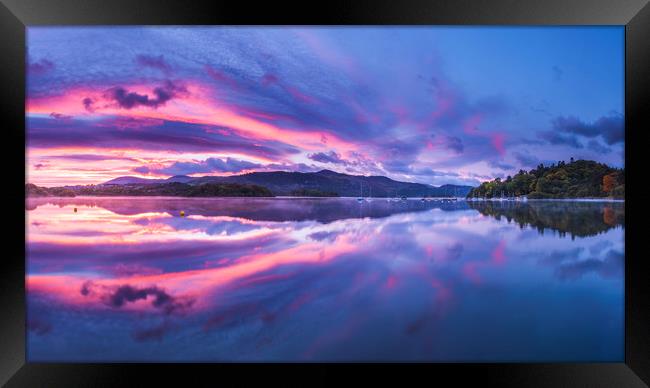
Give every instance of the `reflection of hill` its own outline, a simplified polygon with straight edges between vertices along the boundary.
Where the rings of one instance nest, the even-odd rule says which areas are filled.
[[[301,221],[312,220],[325,223],[343,219],[368,217],[373,218],[387,217],[393,214],[423,211],[436,208],[446,211],[469,209],[465,201],[452,202],[412,200],[395,202],[389,202],[384,199],[377,199],[371,202],[358,203],[355,199],[332,199],[326,198],[308,199],[279,199],[232,198],[200,199],[176,198],[138,198],[76,197],[74,198],[30,198],[26,205],[26,210],[33,210],[42,205],[51,204],[59,206],[79,206],[100,207],[120,215],[132,215],[144,213],[169,213],[177,216],[182,209],[186,215],[219,216],[239,217],[257,221]]]
[[[573,237],[583,237],[599,234],[619,225],[624,226],[624,203],[620,202],[605,203],[601,202],[584,202],[532,201],[524,203],[507,201],[503,202],[483,201],[479,202],[468,202],[469,206],[483,214],[498,218],[505,217],[509,222],[513,220],[522,226],[529,225],[535,228],[542,234],[546,228],[558,231],[562,235],[569,234]]]

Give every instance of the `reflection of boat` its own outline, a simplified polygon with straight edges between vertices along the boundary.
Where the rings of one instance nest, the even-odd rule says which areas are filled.
[[[364,201],[362,189],[362,184],[360,181],[360,195],[357,199],[358,202],[362,202]]]

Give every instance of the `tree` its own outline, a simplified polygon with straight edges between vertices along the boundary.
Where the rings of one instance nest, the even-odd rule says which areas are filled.
[[[603,176],[602,182],[603,190],[604,192],[608,194],[612,192],[614,188],[618,185],[617,178],[618,173],[614,172]]]

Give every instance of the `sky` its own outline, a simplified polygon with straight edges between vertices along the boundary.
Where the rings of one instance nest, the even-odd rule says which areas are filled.
[[[397,180],[437,185],[450,184],[474,184],[570,158],[595,160],[616,167],[624,167],[624,28],[619,26],[581,27],[179,27],[172,26],[94,27],[29,27],[27,33],[27,181],[42,186],[97,184],[124,175],[154,178],[175,176],[233,175],[257,171],[318,171],[324,169],[356,175],[383,175]]]

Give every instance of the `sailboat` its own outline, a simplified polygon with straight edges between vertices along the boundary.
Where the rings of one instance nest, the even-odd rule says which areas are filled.
[[[371,202],[372,200],[372,188],[369,184],[369,197],[365,199],[367,200],[365,201]]]
[[[394,195],[392,199],[392,201],[397,202],[400,200],[397,194],[397,190],[395,190]]]
[[[362,202],[364,201],[362,189],[362,182],[360,182],[360,195],[357,199],[358,202]]]

